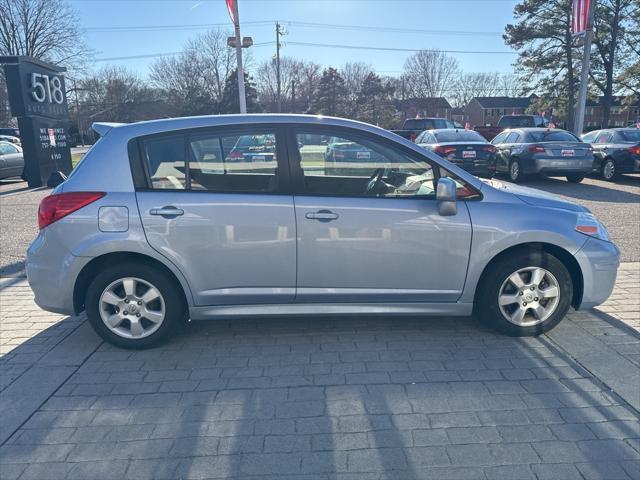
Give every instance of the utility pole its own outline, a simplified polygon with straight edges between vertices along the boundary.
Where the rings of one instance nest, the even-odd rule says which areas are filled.
[[[80,112],[78,92],[77,84],[75,79],[73,79],[73,84],[75,92],[76,113],[77,117],[77,126],[79,134],[80,135],[81,145],[84,146],[84,138],[80,117]]]
[[[280,58],[280,47],[281,49],[280,37],[283,33],[283,32],[278,21],[276,21],[276,65],[277,87],[277,111],[279,114],[282,110],[281,85]]]
[[[593,22],[596,0],[591,0],[589,8],[589,18],[587,28],[584,34],[584,48],[578,100],[575,117],[574,132],[578,136],[582,134],[584,126],[584,120],[587,94],[588,92],[588,78],[590,66],[590,58],[593,35]]]
[[[291,109],[292,113],[295,113],[296,109],[296,102],[295,83],[295,79],[291,79],[291,97],[292,95]]]
[[[247,114],[246,103],[244,76],[242,57],[242,41],[240,31],[239,9],[238,4],[238,0],[233,1],[234,19],[235,43],[237,62],[237,73],[239,97],[240,114]]]

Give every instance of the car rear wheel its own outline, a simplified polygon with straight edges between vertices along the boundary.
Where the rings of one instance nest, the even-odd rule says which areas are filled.
[[[521,169],[520,163],[518,159],[512,159],[510,163],[509,170],[509,176],[510,180],[516,183],[521,182],[524,176]]]
[[[483,278],[476,297],[476,305],[480,318],[506,334],[514,336],[531,336],[541,334],[553,328],[563,319],[571,305],[573,289],[571,276],[562,262],[555,257],[545,252],[536,250],[524,250],[512,255],[504,256],[490,266]]]
[[[617,169],[616,168],[615,163],[612,158],[608,158],[604,160],[601,169],[601,173],[603,178],[608,181],[612,181],[616,179],[618,175]]]
[[[142,264],[121,264],[108,268],[96,275],[88,288],[85,301],[87,315],[96,332],[105,340],[114,345],[125,348],[145,348],[155,345],[164,340],[181,324],[186,315],[186,306],[180,292],[180,286],[158,269]]]
[[[585,175],[583,174],[571,174],[566,176],[568,182],[573,183],[580,183],[585,177]]]

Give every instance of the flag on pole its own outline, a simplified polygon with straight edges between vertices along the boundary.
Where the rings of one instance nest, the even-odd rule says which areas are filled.
[[[589,27],[589,10],[591,6],[591,0],[572,0],[572,15],[571,30],[573,35],[579,35],[584,34]]]
[[[226,4],[229,14],[231,20],[234,25],[236,24],[235,13],[235,1],[237,0],[225,0]]]

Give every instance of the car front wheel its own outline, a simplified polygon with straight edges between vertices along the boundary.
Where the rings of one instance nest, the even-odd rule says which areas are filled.
[[[109,343],[124,348],[145,348],[155,345],[164,340],[181,324],[186,315],[186,307],[178,285],[162,271],[147,264],[119,264],[108,268],[96,275],[87,290],[85,302],[88,319],[98,334]]]
[[[542,334],[557,325],[565,316],[571,305],[573,289],[571,276],[562,262],[555,257],[545,252],[531,249],[519,252],[513,255],[501,257],[490,266],[483,278],[476,297],[476,307],[480,317],[504,333],[514,336],[530,336]]]

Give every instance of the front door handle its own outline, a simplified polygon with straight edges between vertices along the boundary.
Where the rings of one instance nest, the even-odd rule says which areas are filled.
[[[316,212],[309,212],[305,214],[305,218],[310,219],[326,222],[338,219],[339,215],[329,210],[320,210]]]
[[[160,208],[154,208],[150,210],[150,214],[160,216],[167,217],[171,217],[180,216],[184,214],[184,210],[178,208],[173,206],[167,206]]]

